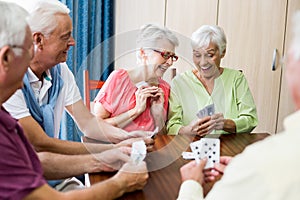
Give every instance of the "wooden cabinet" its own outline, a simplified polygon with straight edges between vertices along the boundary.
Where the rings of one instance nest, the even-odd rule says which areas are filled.
[[[283,130],[283,121],[285,117],[295,111],[294,103],[293,102],[288,89],[287,86],[285,76],[284,65],[283,68],[282,77],[280,94],[279,107],[277,128],[276,132],[279,132]],[[300,1],[298,0],[288,0],[287,14],[286,27],[286,34],[284,46],[284,56],[288,50],[290,44],[290,40],[292,36],[292,23],[293,15],[295,11],[300,9]]]
[[[287,0],[242,0],[219,0],[218,24],[225,30],[228,42],[226,55],[223,60],[222,65],[238,69],[242,69],[248,81],[251,90],[254,97],[257,108],[259,120],[259,124],[254,131],[275,133],[276,127],[280,86],[281,72],[281,68],[277,59],[275,62],[275,70],[272,70],[274,50],[277,58],[282,57],[283,50],[285,27],[285,18]]]
[[[180,45],[175,51],[180,57],[179,61],[173,65],[177,69],[177,73],[193,68],[192,56],[189,38],[193,32],[203,24],[218,24],[223,28],[227,37],[227,53],[222,61],[221,66],[243,70],[252,92],[258,109],[259,125],[253,132],[265,132],[274,133],[282,129],[281,123],[284,116],[291,112],[293,107],[286,89],[284,75],[280,61],[285,51],[289,36],[290,23],[290,19],[295,9],[300,8],[300,4],[299,0],[203,0],[190,0],[186,2],[179,0],[128,0],[124,1],[116,1],[117,11],[117,33],[127,29],[138,28],[137,24],[140,25],[144,23],[156,21],[163,24],[176,33],[180,40]]]

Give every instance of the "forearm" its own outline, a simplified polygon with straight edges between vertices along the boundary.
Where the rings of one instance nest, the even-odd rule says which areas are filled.
[[[126,186],[121,184],[117,179],[114,177],[98,183],[84,190],[74,190],[71,192],[66,193],[66,195],[72,199],[88,200],[93,199],[104,199],[106,200],[115,199],[121,196],[126,192],[125,187],[126,189]]]
[[[77,142],[62,140],[54,138],[48,138],[43,141],[44,142],[38,142],[40,143],[35,142],[35,146],[37,146],[36,151],[39,152],[43,152],[45,151],[55,153],[70,155],[76,155],[92,153],[98,153],[114,148],[114,144],[101,144],[85,143]]]
[[[122,128],[129,124],[130,123],[136,118],[140,115],[141,112],[137,112],[139,111],[135,108],[129,110],[128,111],[116,116],[109,118],[104,119],[104,121],[116,127]]]
[[[101,119],[98,120],[94,115],[89,112],[85,106],[82,101],[78,101],[78,102],[72,105],[68,106],[66,106],[67,112],[71,115],[81,131],[85,134],[85,136],[98,140],[103,141],[107,141],[115,143],[123,140],[128,138],[128,133],[125,131],[111,125],[105,122]]]
[[[107,123],[101,119],[96,119],[95,115],[91,118],[90,118],[83,123],[83,126],[80,127],[80,129],[85,135],[86,136],[97,140],[109,142],[113,143],[117,143],[124,140],[128,138],[128,132],[119,128],[113,126]]]
[[[230,119],[224,119],[224,123],[223,130],[230,133],[236,133],[236,125],[234,121]]]
[[[27,137],[37,152],[41,152],[44,151],[63,154],[85,154],[91,152],[101,152],[105,150],[113,148],[113,144],[83,144],[79,142],[68,141],[64,140],[60,140],[56,138],[52,138],[46,135],[46,134],[40,126],[33,118],[29,116],[30,117],[21,118],[19,121],[24,130]]]
[[[26,196],[25,200],[38,199],[46,199],[46,200],[50,199],[71,200],[97,200],[104,199],[106,200],[115,199],[121,196],[126,192],[125,187],[127,186],[124,186],[120,185],[119,181],[114,179],[115,178],[111,178],[104,181],[102,181],[90,187],[83,190],[74,190],[62,193],[57,191],[52,188],[51,188],[46,184],[41,187],[37,188]]]
[[[192,133],[192,127],[187,125],[188,126],[181,126],[178,131],[178,134],[183,135],[193,134]]]
[[[157,107],[156,105],[156,109],[157,109],[154,115],[152,110],[152,116],[154,120],[155,124],[156,128],[157,126],[159,131],[165,126],[166,118],[166,113],[163,107],[161,106]]]
[[[70,177],[92,172],[101,171],[101,169],[100,164],[96,165],[93,155],[90,154],[86,155],[67,155],[57,154],[46,152],[37,153],[43,168],[45,178],[49,180],[58,179],[68,178]]]

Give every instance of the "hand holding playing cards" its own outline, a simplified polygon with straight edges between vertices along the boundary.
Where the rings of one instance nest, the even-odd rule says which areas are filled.
[[[95,172],[104,171],[110,172],[114,171],[119,170],[124,163],[130,161],[130,157],[129,157],[128,153],[130,153],[130,148],[126,147],[121,147],[123,148],[118,148],[107,150],[101,153],[92,155],[94,158],[95,163],[94,166],[95,166],[94,170]]]
[[[211,118],[214,122],[214,129],[217,130],[223,130],[224,124],[224,117],[222,113],[219,113],[212,115]]]
[[[154,86],[148,87],[150,86],[141,86],[136,92],[135,94],[136,98],[136,103],[135,108],[136,110],[139,114],[143,112],[146,108],[147,99],[150,97],[154,97],[154,93],[155,95],[158,91],[158,87]]]
[[[207,161],[206,159],[202,159],[198,165],[196,162],[197,161],[192,161],[186,164],[182,167],[180,168],[181,178],[182,176],[182,181],[190,180],[194,180],[198,182],[202,185],[204,182],[204,176],[203,171]]]
[[[188,126],[182,127],[179,131],[180,134],[189,134],[203,136],[209,134],[214,128],[214,124],[215,122],[211,120],[211,116],[207,116],[202,118],[197,118],[191,122],[190,123]]]
[[[125,188],[123,192],[131,192],[137,190],[143,189],[147,182],[149,175],[148,175],[146,163],[142,160],[141,162],[137,164],[129,163],[124,164],[120,170],[118,172],[112,179],[115,179],[118,184],[121,188]]]
[[[228,156],[221,156],[220,158],[220,162],[214,164],[214,168],[213,168],[209,170],[205,171],[205,181],[208,182],[214,181],[216,178],[218,176],[223,174],[225,169],[232,159],[232,157]]]

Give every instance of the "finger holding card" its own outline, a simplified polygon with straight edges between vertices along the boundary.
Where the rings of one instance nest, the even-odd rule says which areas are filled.
[[[201,119],[199,124],[197,128],[196,134],[200,136],[204,136],[210,133],[214,130],[215,124],[215,122],[211,120],[211,118],[212,117],[208,116],[206,117],[205,117]]]
[[[206,116],[208,117],[200,118],[201,119],[197,118],[195,119],[187,126],[189,127],[188,132],[190,134],[195,135],[199,135],[199,133],[204,133],[208,130],[206,130],[207,127],[206,122],[210,121],[210,116]]]
[[[212,115],[212,120],[216,121],[215,122],[215,130],[223,130],[224,124],[224,117],[222,113],[219,113]]]
[[[201,139],[197,141],[190,144],[191,149],[194,154],[196,161],[199,160],[206,158],[208,159],[206,164],[204,169],[213,168],[215,163],[219,163],[220,161],[220,140],[216,138],[201,138]]]

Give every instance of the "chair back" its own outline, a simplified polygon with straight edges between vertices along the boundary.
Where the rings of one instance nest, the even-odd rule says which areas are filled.
[[[88,70],[83,70],[83,74],[84,92],[83,92],[84,94],[83,101],[86,106],[90,111],[91,109],[90,105],[91,107],[90,92],[92,90],[101,89],[103,85],[106,82],[98,80],[93,80],[89,79],[89,74]]]

